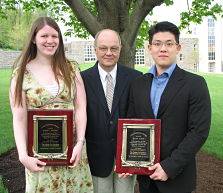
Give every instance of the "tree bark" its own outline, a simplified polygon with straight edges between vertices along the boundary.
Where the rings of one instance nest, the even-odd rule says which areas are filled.
[[[163,4],[164,0],[107,0],[94,0],[95,4],[98,14],[97,16],[93,15],[84,5],[81,0],[64,0],[66,4],[70,7],[75,15],[81,22],[90,34],[94,37],[97,32],[102,29],[107,28],[113,29],[119,33],[122,40],[122,48],[120,57],[119,62],[125,65],[130,67],[134,67],[135,59],[135,44],[138,32],[139,32],[140,26],[143,21],[150,11],[156,6]]]

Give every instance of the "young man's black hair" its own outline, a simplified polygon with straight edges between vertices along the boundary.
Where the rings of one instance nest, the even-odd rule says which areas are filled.
[[[164,22],[160,22],[154,25],[150,28],[148,32],[149,34],[149,42],[151,45],[154,34],[161,32],[168,32],[172,33],[175,37],[176,43],[179,44],[179,40],[180,32],[178,28],[175,24],[172,23],[167,21],[162,21]]]

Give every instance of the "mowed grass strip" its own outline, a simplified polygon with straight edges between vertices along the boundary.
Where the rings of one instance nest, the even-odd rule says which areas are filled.
[[[0,89],[1,87],[0,94],[0,153],[1,155],[4,151],[5,152],[15,146],[13,134],[12,123],[12,116],[10,107],[9,102],[9,89],[11,73],[11,69],[1,69],[0,72]]]
[[[8,193],[8,191],[5,187],[2,180],[2,177],[0,175],[0,192],[3,193]]]
[[[203,75],[207,82],[211,98],[212,112],[212,120],[210,132],[208,138],[206,142],[202,148],[204,151],[216,156],[217,157],[221,159],[223,159],[223,142],[222,144],[223,138],[223,131],[222,133],[223,127],[223,122],[222,118],[223,112],[223,74],[203,74]]]

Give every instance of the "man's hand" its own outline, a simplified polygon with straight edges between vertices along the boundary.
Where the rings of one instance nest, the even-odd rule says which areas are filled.
[[[154,165],[149,167],[149,170],[154,170],[154,173],[150,175],[150,178],[154,180],[165,181],[169,178],[168,177],[166,173],[163,169],[159,163],[158,163]]]

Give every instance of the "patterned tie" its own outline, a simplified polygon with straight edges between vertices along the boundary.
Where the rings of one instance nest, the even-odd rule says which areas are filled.
[[[113,79],[111,75],[111,74],[108,73],[106,76],[106,83],[107,81],[106,88],[106,98],[109,110],[111,113],[112,105],[114,90]]]

